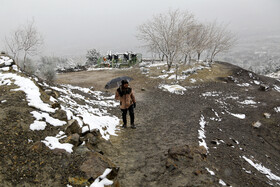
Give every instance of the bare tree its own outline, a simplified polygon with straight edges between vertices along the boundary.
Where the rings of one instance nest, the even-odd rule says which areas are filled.
[[[196,34],[193,34],[192,39],[194,42],[194,47],[193,45],[195,52],[196,50],[197,56],[197,61],[199,61],[202,53],[206,50],[209,45],[209,31],[207,27],[208,26],[203,24],[199,24],[194,27],[193,32]]]
[[[22,46],[20,44],[20,30],[18,30],[14,31],[8,38],[6,35],[5,40],[5,42],[8,53],[9,51],[13,56],[13,58],[17,61],[18,61],[18,57],[21,50],[22,50]]]
[[[182,12],[178,10],[172,11],[171,9],[168,13],[164,14],[159,14],[153,17],[153,19],[139,26],[139,33],[138,38],[146,43],[146,47],[150,50],[155,51],[155,48],[159,52],[166,57],[168,69],[169,71],[173,63],[182,53],[185,38],[188,35],[189,29],[192,25],[194,21],[194,16],[187,12]]]
[[[236,42],[237,40],[236,36],[230,31],[227,30],[227,26],[223,24],[218,25],[216,22],[214,22],[208,26],[208,36],[210,40],[209,41],[208,45],[208,49],[210,57],[210,62],[212,62],[217,54],[219,53],[228,51]]]
[[[26,63],[28,56],[33,56],[39,53],[39,47],[41,47],[43,43],[43,39],[42,37],[37,30],[35,26],[34,21],[30,21],[32,22],[28,22],[25,26],[21,27],[20,27],[9,36],[11,37],[6,37],[5,40],[6,45],[8,50],[13,54],[14,58],[18,61],[19,56],[22,55],[23,69],[24,71],[26,67]]]

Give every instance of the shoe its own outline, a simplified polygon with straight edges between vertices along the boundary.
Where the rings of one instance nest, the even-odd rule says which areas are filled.
[[[136,129],[136,126],[133,124],[131,124],[131,128],[134,129]]]
[[[122,128],[127,128],[127,126],[128,125],[124,124],[123,123]]]

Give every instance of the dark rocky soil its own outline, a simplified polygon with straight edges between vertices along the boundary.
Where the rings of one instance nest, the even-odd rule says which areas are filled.
[[[57,82],[89,87],[93,86],[97,90],[104,90],[103,85],[112,78],[122,75],[132,76],[135,80],[130,84],[136,91],[137,107],[135,111],[137,129],[122,129],[117,136],[112,136],[109,141],[100,141],[96,149],[113,162],[119,169],[114,185],[127,187],[134,186],[221,186],[220,179],[230,186],[262,186],[279,185],[280,181],[270,180],[263,174],[258,171],[241,157],[244,156],[270,169],[273,174],[280,176],[279,154],[280,150],[280,115],[273,109],[280,106],[280,93],[273,89],[274,85],[280,86],[280,82],[275,79],[263,77],[226,63],[217,63],[212,67],[224,72],[224,76],[214,75],[206,81],[193,84],[182,82],[188,88],[184,95],[178,95],[160,90],[157,86],[163,80],[146,78],[137,68],[127,70],[96,72],[81,72],[60,74]],[[88,157],[80,151],[72,154],[51,151],[42,144],[36,142],[45,138],[46,134],[56,134],[60,129],[50,127],[43,132],[34,133],[29,130],[29,126],[34,120],[30,114],[31,109],[24,100],[24,93],[20,94],[6,91],[11,89],[0,86],[0,100],[8,100],[4,103],[0,103],[1,108],[0,113],[0,149],[1,167],[0,172],[1,186],[66,186],[69,182],[69,177],[86,178],[86,173],[78,169]],[[199,122],[203,115],[206,121],[205,132],[205,140],[209,150],[199,146],[198,131],[200,127]],[[270,86],[269,91],[260,91],[260,85],[253,83],[254,79]],[[257,103],[253,105],[246,105],[238,103],[249,98]],[[119,108],[113,108],[110,113],[122,117]],[[230,113],[247,115],[245,119],[236,118]],[[260,121],[262,125],[258,128],[253,128],[252,123]],[[212,96],[202,95],[207,92],[213,92],[218,93]],[[205,168],[210,168],[216,175],[211,175]],[[246,87],[237,85],[250,82],[250,86]],[[270,118],[264,118],[264,113],[272,114]],[[82,182],[79,186],[89,185]],[[114,94],[114,89],[108,91]],[[140,90],[145,87],[145,91]],[[33,139],[34,142],[27,141]]]

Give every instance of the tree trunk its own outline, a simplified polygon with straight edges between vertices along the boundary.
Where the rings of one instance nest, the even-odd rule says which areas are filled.
[[[189,55],[189,64],[191,64],[191,55]]]
[[[164,61],[165,54],[164,56],[164,53],[161,57],[161,61]]]
[[[198,56],[198,61],[199,63],[201,53],[198,52],[197,54]]]
[[[23,62],[23,69],[25,72],[26,66],[26,61],[27,53],[25,51]]]
[[[188,55],[186,54],[185,53],[184,64],[188,63],[187,62],[187,59]]]

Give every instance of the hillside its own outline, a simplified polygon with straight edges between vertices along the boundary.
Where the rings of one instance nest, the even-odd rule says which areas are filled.
[[[279,139],[280,127],[280,84],[278,80],[258,75],[227,63],[217,62],[212,65],[180,66],[178,82],[175,83],[174,70],[166,73],[164,64],[142,64],[132,69],[87,71],[63,74],[59,74],[57,84],[50,85],[34,77],[30,77],[17,70],[15,65],[6,63],[10,59],[5,59],[5,67],[0,71],[0,99],[1,111],[0,116],[1,134],[0,138],[1,156],[1,170],[0,177],[4,186],[94,186],[106,184],[116,186],[259,186],[280,186],[280,172],[279,159],[280,143]],[[117,103],[113,99],[114,89],[105,90],[104,86],[110,79],[124,75],[134,78],[131,84],[136,93],[137,106],[135,110],[137,129],[120,129],[120,120],[121,114]]]

